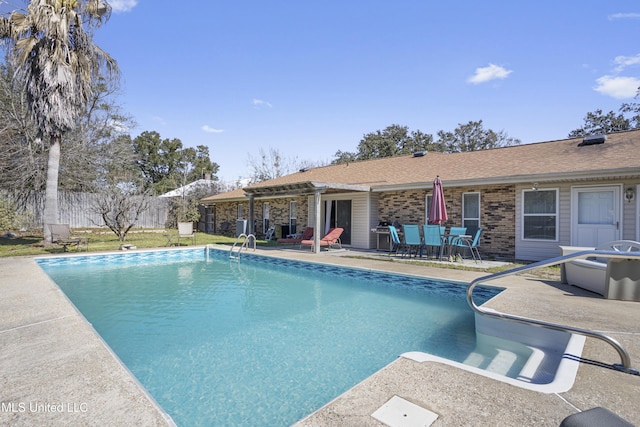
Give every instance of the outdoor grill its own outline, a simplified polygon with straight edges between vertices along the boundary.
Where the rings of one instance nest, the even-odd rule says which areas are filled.
[[[389,228],[390,222],[381,221],[376,228],[372,229],[372,232],[376,233],[377,237],[377,250],[390,251],[390,233]]]

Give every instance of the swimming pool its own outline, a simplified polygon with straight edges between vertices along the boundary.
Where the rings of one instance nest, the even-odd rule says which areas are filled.
[[[242,262],[229,261],[227,251],[212,250],[208,257],[203,249],[192,249],[41,259],[37,262],[60,287],[141,383],[179,425],[290,425],[385,366],[406,351],[427,352],[462,363],[476,348],[474,317],[465,300],[465,285],[428,279],[243,254]],[[485,301],[500,292],[500,288],[478,288],[475,301]]]

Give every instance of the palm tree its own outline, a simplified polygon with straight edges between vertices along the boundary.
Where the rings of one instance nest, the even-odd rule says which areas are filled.
[[[13,43],[12,58],[18,71],[17,76],[25,85],[28,106],[42,136],[49,138],[50,145],[48,157],[43,224],[59,223],[58,200],[58,178],[62,135],[75,126],[92,94],[92,82],[106,70],[111,77],[118,73],[117,63],[110,56],[92,42],[91,30],[109,19],[111,8],[109,4],[101,0],[30,0],[26,13],[15,11],[8,17],[0,17],[0,37]],[[48,228],[44,226],[45,243],[50,243],[51,237]]]

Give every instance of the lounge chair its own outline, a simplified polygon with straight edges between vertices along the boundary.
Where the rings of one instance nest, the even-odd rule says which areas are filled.
[[[300,244],[304,240],[308,240],[312,239],[314,232],[314,227],[307,227],[301,235],[293,237],[289,237],[277,239],[277,243],[288,244]]]
[[[81,244],[85,246],[88,252],[88,239],[85,237],[72,236],[71,230],[69,224],[47,224],[48,227],[51,234],[51,242],[57,244],[63,247],[63,251],[67,252],[69,246],[77,246],[80,250]]]
[[[422,250],[422,240],[420,235],[419,226],[414,224],[407,224],[403,226],[403,237],[404,241],[403,250],[402,256],[404,257],[405,251],[409,251],[408,252],[409,257],[411,257],[411,253],[414,248],[416,257],[418,256],[418,252]]]
[[[327,247],[328,249],[335,248],[342,249],[340,237],[344,230],[343,228],[331,228],[327,234],[320,240],[320,247]],[[313,250],[314,243],[314,239],[305,239],[300,242],[301,246],[310,246]]]
[[[180,246],[180,239],[192,239],[192,244],[195,245],[196,243],[196,237],[195,233],[193,229],[193,223],[189,222],[178,222],[178,241],[177,245]]]

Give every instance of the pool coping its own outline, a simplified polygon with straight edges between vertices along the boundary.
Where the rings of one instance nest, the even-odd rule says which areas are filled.
[[[172,421],[146,392],[56,286],[36,264],[35,257],[0,258],[0,291],[7,296],[0,301],[0,378],[6,386],[0,389],[0,424],[24,425],[64,423],[94,425],[116,424],[173,425]],[[581,363],[574,386],[565,393],[543,393],[525,390],[435,361],[419,362],[400,357],[386,367],[298,422],[297,426],[346,425],[384,425],[370,415],[396,394],[439,415],[434,425],[504,425],[559,424],[563,418],[575,412],[597,406],[604,406],[631,422],[640,425],[640,418],[635,404],[640,398],[640,378]],[[640,312],[637,303],[607,300],[578,288],[524,277],[514,277],[509,284],[502,280],[495,283],[507,290],[487,303],[489,307],[535,318],[543,318],[608,331],[628,349],[635,367],[640,366]],[[483,273],[333,256],[329,253],[313,254],[290,251],[257,250],[263,255],[366,269],[468,282]],[[617,363],[615,350],[588,338],[582,357]],[[34,411],[20,406],[34,401],[43,404]],[[532,293],[542,300],[540,306],[529,303]]]

